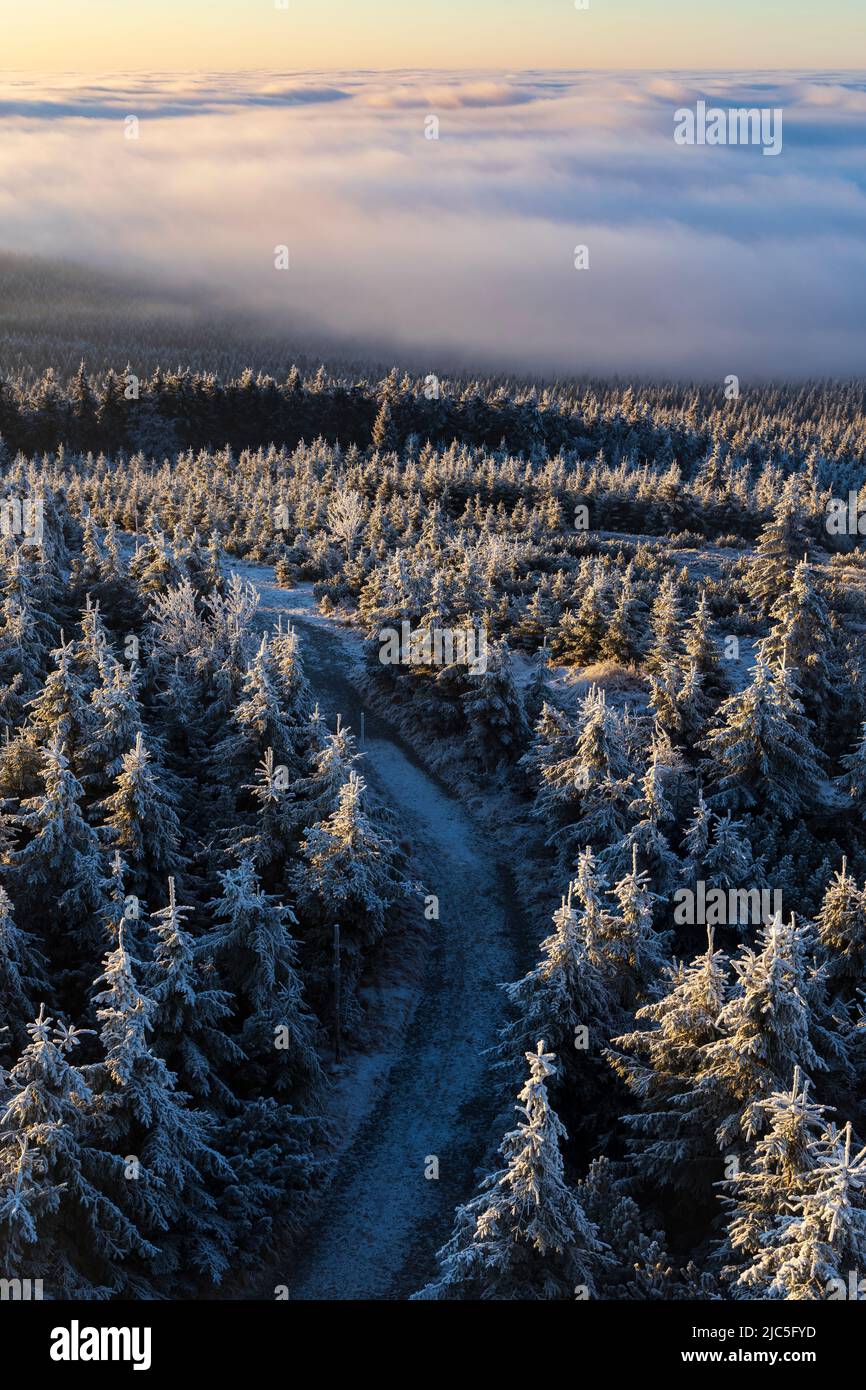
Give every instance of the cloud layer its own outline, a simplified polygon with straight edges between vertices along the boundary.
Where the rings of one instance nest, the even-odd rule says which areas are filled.
[[[866,361],[866,78],[846,74],[645,75],[530,73],[400,74],[329,73],[68,80],[7,79],[0,87],[0,247],[149,277],[162,289],[203,291],[216,303],[256,312],[275,327],[307,322],[332,341],[348,340],[437,371],[458,365],[536,372],[756,378],[862,374]],[[779,106],[784,112],[783,153],[768,160],[756,149],[675,145],[674,110],[700,100],[714,106]],[[275,270],[274,251],[289,246],[290,270]],[[575,270],[575,247],[588,246],[589,270]],[[127,139],[129,115],[139,118],[138,140]]]

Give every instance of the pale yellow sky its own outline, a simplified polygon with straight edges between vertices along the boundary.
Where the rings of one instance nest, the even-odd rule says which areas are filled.
[[[43,72],[119,70],[123,71],[369,68],[654,68],[753,69],[866,67],[866,2],[859,0],[681,0],[588,0],[588,9],[578,11],[574,0],[284,0],[183,0],[0,0],[1,67]]]

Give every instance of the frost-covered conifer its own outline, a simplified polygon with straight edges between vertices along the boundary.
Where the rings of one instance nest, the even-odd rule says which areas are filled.
[[[136,671],[108,657],[100,661],[99,680],[90,695],[91,721],[91,736],[82,758],[85,784],[105,793],[120,772],[124,755],[132,748],[143,727],[138,695]]]
[[[754,858],[751,846],[745,832],[745,822],[732,819],[730,811],[721,816],[714,814],[712,842],[707,852],[704,866],[706,883],[710,886],[724,888],[760,887],[763,882],[763,869],[761,861]]]
[[[840,759],[845,772],[838,780],[838,784],[843,793],[849,797],[857,810],[862,812],[866,804],[866,722],[861,728],[859,741],[851,753]]]
[[[521,698],[511,674],[508,648],[504,642],[488,642],[487,670],[480,674],[471,674],[467,677],[461,704],[468,723],[468,738],[479,761],[488,767],[494,767],[504,760],[514,761],[525,748],[529,735]]]
[[[588,1219],[596,1226],[598,1237],[605,1249],[597,1264],[596,1279],[597,1296],[606,1299],[629,1301],[669,1300],[678,1296],[677,1279],[664,1248],[662,1231],[648,1231],[637,1203],[618,1188],[612,1165],[607,1158],[597,1158],[591,1164],[586,1177],[578,1185],[577,1194]]]
[[[859,1150],[849,1121],[841,1133],[826,1123],[822,1107],[808,1103],[805,1086],[798,1096],[799,1075],[795,1073],[792,1095],[769,1098],[771,1128],[765,1143],[759,1145],[752,1170],[733,1183],[735,1207],[728,1239],[735,1252],[752,1258],[745,1264],[733,1267],[737,1285],[748,1290],[751,1297],[800,1301],[849,1298],[852,1278],[858,1287],[866,1254],[866,1149]]]
[[[119,1204],[126,1207],[161,1250],[153,1262],[156,1273],[176,1274],[190,1267],[217,1284],[228,1266],[229,1234],[211,1190],[230,1171],[213,1146],[215,1129],[212,1118],[188,1105],[188,1096],[176,1089],[176,1077],[149,1043],[155,1013],[153,1001],[140,990],[135,974],[140,968],[126,946],[124,923],[119,924],[116,948],[107,954],[94,999],[104,1059],[88,1069],[100,1133],[113,1152],[134,1164],[133,1177],[125,1180]]]
[[[69,1052],[80,1043],[76,1029],[54,1024],[43,1008],[27,1029],[31,1039],[9,1077],[11,1094],[0,1118],[0,1219],[9,1237],[1,1246],[6,1277],[43,1279],[45,1294],[56,1299],[103,1298],[124,1288],[124,1260],[155,1257],[156,1251],[112,1194],[123,1185],[124,1157],[104,1151],[95,1136],[94,1097],[85,1076],[69,1062]]]
[[[729,693],[730,684],[722,664],[717,646],[712,634],[712,620],[706,591],[702,591],[696,609],[686,624],[684,631],[683,646],[685,656],[701,678],[701,688],[708,700],[716,701]]]
[[[81,615],[81,639],[74,644],[75,664],[81,679],[80,687],[82,695],[89,696],[101,679],[101,666],[112,657],[110,638],[102,618],[98,601],[94,603],[88,594],[86,606]]]
[[[703,795],[703,789],[698,787],[698,800],[683,838],[683,845],[686,852],[686,858],[682,867],[682,882],[689,885],[705,878],[706,859],[709,848],[712,829],[712,814],[707,805]]]
[[[47,925],[58,944],[70,938],[85,946],[99,940],[100,926],[107,913],[104,853],[96,834],[84,818],[81,809],[83,789],[70,770],[63,746],[55,738],[43,752],[44,793],[23,803],[17,819],[28,838],[26,843],[13,855],[12,878],[18,907]]]
[[[230,992],[218,988],[205,971],[203,956],[185,923],[190,909],[176,902],[174,878],[168,879],[169,900],[166,907],[150,915],[150,932],[154,943],[146,974],[147,991],[152,1004],[153,1046],[175,1074],[182,1089],[192,1095],[197,1103],[213,1101],[234,1105],[234,1097],[222,1077],[227,1068],[242,1063],[244,1053],[227,1031],[227,1020],[233,1015],[233,1000]]]
[[[817,752],[802,724],[802,706],[761,657],[752,670],[752,680],[747,688],[723,701],[710,732],[700,745],[709,756],[707,774],[714,788],[709,800],[726,809],[753,809],[791,818],[807,804],[815,804],[821,778]]]
[[[772,626],[769,636],[762,644],[762,656],[772,665],[785,665],[797,671],[802,702],[808,715],[821,728],[826,727],[832,710],[838,705],[840,695],[830,632],[830,619],[826,604],[813,581],[809,565],[802,559],[773,606],[770,614]]]
[[[531,1075],[518,1096],[522,1119],[517,1129],[506,1135],[500,1150],[506,1166],[483,1181],[479,1195],[457,1211],[453,1236],[439,1254],[440,1277],[413,1297],[426,1300],[564,1300],[595,1295],[595,1269],[603,1249],[574,1192],[565,1183],[560,1145],[566,1134],[548,1099],[547,1081],[555,1073],[554,1058],[539,1041],[536,1051],[526,1053]]]
[[[636,1018],[644,1027],[613,1039],[607,1059],[640,1104],[640,1110],[624,1117],[631,1134],[629,1141],[630,1158],[640,1178],[662,1186],[683,1187],[691,1191],[706,1191],[719,1165],[714,1131],[717,1112],[713,1095],[701,1082],[706,1048],[721,1037],[718,1019],[725,1000],[728,982],[727,957],[714,949],[711,929],[707,952],[687,966],[677,961],[668,969],[666,993],[637,1010]]]
[[[815,1172],[819,1162],[818,1142],[827,1127],[826,1110],[809,1099],[809,1081],[802,1078],[799,1067],[795,1067],[790,1090],[773,1092],[760,1104],[766,1116],[767,1127],[740,1169],[723,1185],[729,1195],[724,1199],[731,1212],[726,1235],[718,1256],[726,1264],[725,1275],[740,1289],[755,1297],[768,1297],[779,1263],[779,1234],[790,1225],[797,1200],[815,1188]]]
[[[98,536],[95,522],[92,513],[88,511],[84,522],[81,552],[73,564],[72,577],[73,582],[80,590],[99,581],[103,560],[103,555]]]
[[[48,990],[45,975],[46,961],[29,935],[16,925],[13,915],[13,905],[5,889],[0,886],[0,1034],[8,1030],[0,1040],[0,1047],[4,1048],[22,1035],[26,1022],[33,1017],[35,1010],[34,998]]]
[[[777,502],[771,519],[765,526],[758,543],[748,582],[750,596],[761,611],[767,613],[789,585],[794,564],[802,558],[808,542],[802,523],[802,511],[795,491],[797,479],[792,475]]]
[[[234,1037],[248,1059],[243,1069],[244,1095],[255,1095],[262,1086],[291,1096],[312,1094],[319,1084],[320,1072],[315,1046],[315,1023],[306,1006],[296,963],[296,947],[290,928],[297,921],[291,909],[262,891],[253,866],[247,859],[238,868],[220,873],[221,895],[209,904],[215,923],[200,941],[197,949],[200,960],[214,963],[221,983],[236,999],[235,1013],[240,1027]]]
[[[632,1010],[637,1002],[646,1000],[654,990],[668,961],[668,937],[656,930],[653,921],[653,906],[658,897],[650,889],[650,876],[637,867],[637,847],[633,846],[632,869],[612,888],[619,910],[605,915],[604,952],[613,974],[612,989],[624,1009]]]
[[[254,773],[254,780],[244,788],[250,795],[256,806],[255,823],[238,836],[234,849],[242,857],[251,859],[260,874],[264,875],[270,870],[272,876],[284,866],[294,845],[298,828],[298,809],[290,791],[287,767],[275,763],[272,749],[267,749],[264,757]]]
[[[644,618],[646,608],[627,570],[619,587],[615,605],[600,642],[599,655],[602,660],[611,660],[629,666],[638,665],[643,655],[645,640]]]
[[[120,850],[132,868],[134,885],[145,897],[169,875],[177,871],[184,862],[180,849],[181,830],[172,795],[167,789],[139,730],[133,747],[123,756],[114,791],[100,805],[106,829],[110,834],[112,844]]]
[[[319,943],[321,963],[330,962],[330,949],[334,922],[340,923],[346,982],[350,992],[369,947],[383,934],[389,907],[415,890],[397,870],[394,844],[379,830],[364,808],[365,782],[353,771],[341,790],[336,810],[324,821],[306,829],[300,848],[300,861],[292,878],[300,900],[311,910],[318,922],[311,938]]]
[[[826,1067],[816,1051],[813,1038],[806,931],[792,920],[786,925],[778,914],[759,930],[757,950],[745,946],[733,961],[737,982],[717,1019],[723,1036],[706,1047],[701,1073],[716,1095],[719,1103],[718,1144],[723,1148],[750,1140],[767,1122],[761,1102],[783,1086],[798,1065],[806,1075]]]
[[[846,999],[853,999],[858,991],[866,987],[866,889],[861,889],[848,871],[847,860],[843,858],[842,867],[827,886],[815,924],[822,952],[823,977],[830,997],[840,994]]]
[[[211,765],[213,779],[226,790],[229,805],[233,805],[240,789],[247,782],[268,748],[272,749],[279,764],[288,765],[294,777],[300,771],[293,744],[292,732],[285,720],[281,701],[280,682],[265,634],[254,660],[245,673],[241,698],[231,712],[228,731],[213,750]]]
[[[314,824],[328,818],[337,807],[342,787],[347,783],[362,754],[358,753],[355,738],[350,728],[344,725],[338,714],[335,732],[325,732],[317,705],[310,716],[310,734],[313,750],[311,754],[312,768],[309,776],[301,779],[292,786],[292,795],[298,807],[298,821],[301,826]]]
[[[647,672],[660,672],[678,664],[682,651],[683,617],[678,584],[673,572],[667,572],[659,586],[652,608],[651,616],[652,644],[646,660]]]
[[[575,885],[570,883],[568,894],[553,916],[554,932],[541,943],[542,959],[528,974],[515,983],[503,986],[515,1016],[504,1031],[500,1051],[504,1062],[519,1070],[531,1038],[543,1030],[561,1057],[564,1074],[569,1076],[577,1066],[575,1051],[578,1029],[585,1027],[597,1043],[607,1031],[611,1006],[605,981],[587,947],[587,912],[601,909],[591,900],[580,910],[574,905]],[[589,930],[596,934],[599,927],[590,925]]]
[[[297,634],[291,626],[284,630],[281,621],[271,638],[270,649],[278,680],[285,722],[290,727],[304,726],[309,719],[312,707],[312,702],[309,685],[304,672]]]
[[[664,788],[665,766],[659,756],[659,749],[654,745],[649,763],[640,784],[640,794],[628,805],[631,827],[621,839],[600,854],[599,861],[607,874],[621,875],[627,872],[637,852],[637,862],[647,871],[656,890],[663,895],[679,876],[679,860],[670,846],[664,827],[674,825],[674,816]]]
[[[52,653],[56,668],[50,672],[40,693],[30,704],[30,713],[26,729],[26,737],[33,747],[44,747],[55,739],[64,746],[71,765],[77,770],[90,739],[91,722],[80,675],[76,669],[74,643],[65,643]]]

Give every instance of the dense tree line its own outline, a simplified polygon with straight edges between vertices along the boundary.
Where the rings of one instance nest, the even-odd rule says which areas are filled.
[[[707,388],[436,383],[252,376],[225,384],[187,372],[153,374],[130,400],[120,372],[94,383],[83,369],[70,384],[7,382],[0,395],[4,495],[41,504],[42,546],[13,533],[4,542],[0,622],[1,992],[4,1072],[2,1205],[9,1269],[26,1274],[38,1246],[63,1291],[130,1292],[188,1278],[218,1280],[267,1241],[274,1209],[298,1226],[315,1181],[333,921],[344,925],[346,1035],[364,1029],[359,989],[393,913],[414,892],[387,826],[370,810],[350,730],[327,731],[312,706],[294,634],[256,632],[254,590],[225,570],[224,553],[275,566],[281,584],[311,581],[323,611],[340,608],[367,637],[367,690],[427,743],[452,749],[475,787],[508,788],[527,824],[526,901],[563,897],[534,969],[506,987],[510,1013],[491,1082],[518,1093],[520,1122],[502,1143],[503,1164],[461,1210],[426,1298],[816,1298],[866,1260],[862,1159],[866,964],[866,692],[863,680],[866,613],[858,538],[827,531],[828,504],[863,486],[863,386],[765,388],[729,402]],[[459,660],[382,663],[383,631],[472,632],[487,643],[483,670]],[[747,920],[677,917],[679,894],[780,893],[783,906]]]
[[[397,850],[366,799],[351,731],[327,729],[311,701],[295,636],[290,630],[263,637],[255,628],[256,593],[224,570],[218,547],[144,548],[127,566],[114,540],[72,517],[61,495],[45,493],[41,546],[6,537],[2,557],[2,701],[0,903],[0,1261],[5,1278],[40,1278],[49,1297],[172,1296],[242,1279],[244,1269],[301,1228],[321,1174],[323,1097],[332,1029],[331,932],[339,919],[345,951],[341,1022],[349,1049],[364,1037],[358,988],[378,941],[412,892]]]

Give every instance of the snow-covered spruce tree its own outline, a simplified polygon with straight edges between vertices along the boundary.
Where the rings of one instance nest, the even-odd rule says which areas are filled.
[[[523,690],[524,712],[529,728],[535,731],[544,709],[551,701],[551,693],[547,675],[546,654],[542,652],[538,656],[530,678]]]
[[[703,678],[694,662],[687,661],[683,664],[669,663],[660,666],[657,672],[649,675],[651,709],[654,714],[655,727],[670,740],[691,751],[699,743],[714,707],[714,701],[707,696],[703,688]]]
[[[46,962],[34,941],[14,922],[12,902],[6,890],[0,885],[0,1051],[23,1040],[25,1024],[34,1016],[35,1009],[34,998],[47,992],[45,974]]]
[[[123,756],[114,791],[98,807],[113,846],[119,849],[132,870],[132,888],[147,900],[167,876],[178,871],[184,862],[180,849],[181,829],[172,794],[164,785],[159,769],[154,763],[139,730],[133,747]]]
[[[714,949],[713,932],[709,930],[707,952],[687,965],[677,961],[667,969],[667,990],[658,1000],[643,1005],[635,1015],[642,1028],[612,1039],[607,1059],[641,1106],[639,1111],[623,1117],[630,1134],[628,1143],[631,1165],[641,1182],[708,1194],[712,1180],[722,1172],[715,1137],[717,1109],[709,1089],[700,1083],[706,1047],[720,1038],[718,1019],[725,1000],[728,981],[728,957]]]
[[[599,585],[590,581],[584,590],[576,612],[565,611],[551,642],[551,654],[554,660],[563,664],[581,666],[598,660],[607,625],[607,612],[603,594]]]
[[[71,581],[75,589],[83,591],[99,581],[104,558],[100,544],[94,519],[92,512],[88,511],[84,521],[81,551],[75,559],[72,566]]]
[[[725,889],[747,886],[760,887],[764,881],[763,861],[755,858],[746,833],[745,821],[732,819],[730,811],[721,816],[714,814],[712,842],[707,851],[704,865],[705,879],[708,885]]]
[[[85,608],[81,614],[81,638],[74,644],[75,664],[81,678],[81,694],[88,698],[101,679],[101,668],[104,663],[113,659],[110,637],[102,617],[98,602],[93,602],[89,594]]]
[[[154,1258],[157,1252],[112,1194],[123,1185],[124,1158],[102,1150],[94,1133],[94,1098],[85,1077],[67,1058],[80,1039],[75,1029],[55,1024],[42,1006],[34,1023],[27,1025],[30,1041],[9,1076],[11,1094],[0,1117],[0,1221],[8,1236],[0,1245],[4,1277],[43,1279],[45,1294],[55,1299],[105,1298],[127,1287],[124,1261]]]
[[[714,788],[709,801],[725,809],[753,809],[791,819],[806,805],[814,805],[821,780],[819,756],[804,726],[802,707],[775,671],[759,656],[748,688],[729,697],[720,707],[713,725],[701,746],[708,756],[706,775]]]
[[[53,947],[57,950],[55,964],[72,965],[71,942],[75,942],[85,949],[98,947],[107,909],[104,851],[95,832],[81,814],[82,787],[69,768],[64,749],[55,738],[43,752],[44,794],[24,802],[16,819],[27,836],[27,843],[13,855],[11,878],[17,908],[24,918],[46,924]]]
[[[539,1040],[536,1051],[526,1053],[531,1075],[519,1093],[517,1109],[524,1117],[516,1129],[507,1134],[500,1149],[505,1167],[483,1180],[479,1194],[456,1212],[454,1236],[439,1253],[440,1277],[413,1297],[426,1300],[570,1300],[595,1294],[595,1270],[603,1249],[574,1192],[565,1183],[560,1145],[566,1133],[551,1106],[546,1083],[555,1072],[554,1057]]]
[[[50,672],[40,693],[31,703],[25,736],[32,747],[41,748],[55,740],[64,745],[71,765],[77,773],[90,738],[91,720],[80,674],[76,668],[74,643],[63,643],[52,655],[56,668]]]
[[[679,876],[679,860],[671,847],[663,827],[674,825],[674,814],[665,792],[664,781],[666,767],[659,757],[659,748],[654,744],[649,762],[640,783],[640,795],[634,798],[628,808],[630,827],[622,838],[600,854],[599,861],[606,873],[612,876],[626,874],[637,853],[637,863],[646,871],[659,894],[663,896]]]
[[[712,620],[706,591],[702,590],[696,609],[685,625],[683,641],[684,653],[688,663],[694,667],[701,678],[701,689],[708,700],[716,703],[730,692],[730,682],[722,664],[717,645],[712,634]]]
[[[786,925],[778,914],[760,929],[756,950],[744,946],[732,963],[738,981],[717,1018],[722,1037],[705,1047],[700,1076],[717,1096],[719,1119],[715,1138],[722,1149],[743,1148],[767,1123],[761,1102],[783,1087],[798,1065],[806,1075],[826,1068],[814,1045],[807,934],[792,918]]]
[[[699,786],[697,803],[694,808],[691,819],[683,836],[683,846],[686,856],[681,868],[681,881],[688,886],[706,878],[706,860],[709,850],[713,821],[713,816],[703,796],[703,789]]]
[[[866,807],[866,723],[862,723],[860,737],[855,748],[840,760],[845,771],[836,781],[842,793],[849,797],[855,808],[861,813]]]
[[[516,983],[503,986],[514,1016],[503,1032],[499,1051],[503,1062],[518,1074],[532,1038],[543,1030],[561,1059],[561,1077],[573,1080],[582,1069],[580,1060],[588,1054],[596,1056],[609,1032],[612,1004],[603,975],[591,957],[587,945],[587,934],[596,937],[600,926],[588,921],[589,914],[600,916],[601,906],[596,895],[589,897],[587,873],[583,875],[584,897],[580,910],[573,905],[576,885],[570,884],[567,896],[553,915],[554,932],[541,943],[542,958],[532,970]],[[588,1047],[577,1053],[579,1027],[588,1029]]]
[[[218,988],[205,970],[203,957],[185,923],[190,909],[177,903],[174,878],[168,879],[169,900],[167,906],[151,914],[149,929],[153,944],[145,975],[146,990],[153,1006],[152,1018],[153,1046],[178,1079],[179,1086],[199,1104],[213,1103],[235,1107],[237,1103],[223,1076],[244,1061],[243,1051],[228,1032],[226,1022],[233,1014],[233,998],[228,991]]]
[[[346,784],[362,755],[358,753],[355,738],[350,728],[343,725],[341,717],[337,716],[336,728],[333,733],[326,731],[317,705],[310,716],[311,767],[308,775],[294,783],[291,790],[293,799],[297,807],[297,824],[301,828],[326,820],[337,808],[342,788]]]
[[[160,1249],[152,1264],[154,1274],[182,1277],[189,1268],[217,1284],[228,1266],[231,1233],[219,1212],[211,1190],[230,1172],[214,1146],[214,1119],[188,1105],[189,1097],[176,1089],[176,1077],[149,1044],[155,1006],[137,985],[136,970],[141,970],[126,947],[124,922],[120,921],[115,949],[107,954],[93,999],[105,1058],[87,1069],[101,1141],[126,1162],[128,1171],[118,1189],[118,1202]]]
[[[82,758],[83,771],[82,782],[97,794],[105,795],[121,769],[123,757],[135,743],[137,735],[144,729],[138,696],[136,668],[125,667],[110,657],[100,662],[98,682],[90,693],[91,737]]]
[[[485,767],[495,767],[503,761],[514,761],[526,747],[529,735],[521,697],[511,674],[508,648],[504,641],[488,642],[487,670],[478,674],[469,673],[466,678],[461,704],[468,723],[468,738],[477,760]]]
[[[802,521],[802,510],[796,494],[797,478],[793,474],[788,480],[775,507],[772,518],[764,527],[759,540],[748,580],[749,596],[761,612],[769,613],[773,605],[788,586],[796,563],[802,559],[808,543]]]
[[[772,625],[769,636],[762,644],[762,656],[772,665],[785,665],[797,671],[801,699],[807,714],[820,729],[826,729],[829,720],[840,699],[839,679],[833,649],[828,609],[812,578],[810,568],[805,560],[801,560],[789,581],[772,607],[770,615]]]
[[[54,627],[39,609],[30,587],[23,584],[17,589],[7,587],[15,574],[21,575],[20,551],[14,550],[11,557],[4,556],[7,580],[0,603],[0,710],[6,722],[18,721],[28,701],[34,697],[40,688],[49,646],[54,639]]]
[[[289,728],[305,728],[312,710],[312,700],[309,685],[304,673],[297,634],[291,625],[284,630],[280,619],[277,630],[271,636],[270,649],[279,684],[284,719]]]
[[[578,735],[574,755],[567,770],[560,775],[573,775],[576,783],[586,789],[606,778],[615,780],[628,778],[632,772],[628,749],[621,721],[614,710],[608,706],[605,691],[593,684],[582,702],[578,718]]]
[[[105,533],[102,559],[99,573],[101,586],[111,586],[118,585],[124,577],[124,566],[121,558],[116,527],[112,518],[110,519]]]
[[[297,921],[290,908],[262,891],[253,864],[245,859],[237,869],[220,872],[221,894],[208,905],[214,919],[213,927],[198,942],[197,954],[206,967],[212,961],[219,981],[234,997],[238,1027],[233,1038],[247,1058],[233,1080],[242,1096],[251,1097],[275,1091],[287,1099],[310,1097],[319,1087],[321,1076],[315,1041],[315,1021],[306,1006],[296,964],[296,947],[290,929]]]
[[[646,670],[650,673],[662,672],[671,667],[679,664],[682,651],[684,621],[678,583],[673,573],[668,571],[660,584],[652,606],[651,619],[652,642],[645,662]]]
[[[848,871],[847,860],[843,858],[841,869],[827,885],[815,925],[820,946],[824,980],[830,998],[839,995],[846,1000],[854,1000],[858,991],[866,989],[866,888],[861,889]]]
[[[553,704],[545,702],[535,725],[529,749],[520,760],[519,766],[525,772],[530,788],[535,790],[533,815],[547,826],[559,826],[573,820],[578,813],[580,802],[580,788],[574,773],[569,773],[568,766],[573,762],[578,735],[578,729],[565,713]]]
[[[803,1079],[799,1067],[795,1067],[790,1089],[773,1092],[760,1103],[767,1120],[767,1131],[756,1141],[742,1168],[722,1184],[725,1205],[730,1211],[727,1232],[716,1257],[723,1266],[724,1276],[733,1283],[733,1291],[741,1296],[769,1297],[779,1259],[778,1234],[792,1220],[797,1199],[814,1189],[819,1156],[817,1142],[827,1128],[826,1110],[808,1099],[809,1081]]]
[[[555,844],[562,860],[570,866],[581,846],[589,843],[605,848],[623,836],[627,826],[627,810],[633,799],[632,767],[622,719],[607,703],[604,691],[592,685],[581,703],[576,726],[546,707],[526,764],[530,771],[537,771],[540,781],[534,810],[553,830],[549,842]]]
[[[298,838],[298,808],[292,796],[286,767],[275,763],[272,749],[267,749],[261,762],[255,770],[253,783],[244,786],[256,808],[253,825],[238,827],[232,851],[242,858],[250,858],[267,886],[282,876]]]
[[[805,1194],[797,1201],[801,1216],[784,1231],[782,1250],[784,1257],[776,1275],[775,1285],[788,1291],[787,1296],[796,1299],[828,1297],[831,1283],[837,1298],[842,1288],[850,1289],[850,1273],[862,1270],[866,1261],[866,1148],[859,1147],[849,1120],[840,1134],[832,1125],[820,1143],[820,1161],[816,1170],[816,1190]]]
[[[621,582],[614,607],[600,641],[599,656],[601,660],[612,660],[627,666],[637,666],[643,655],[645,638],[644,633],[645,606],[627,569]]]
[[[524,606],[521,617],[513,631],[513,640],[515,644],[531,653],[536,651],[541,647],[552,626],[549,608],[541,588],[536,588]]]
[[[365,782],[353,771],[340,792],[338,807],[326,820],[306,829],[300,848],[300,860],[291,878],[310,925],[306,941],[317,952],[318,975],[325,975],[330,965],[334,922],[340,924],[342,960],[346,1005],[351,1006],[352,992],[370,948],[383,934],[389,909],[416,889],[402,877],[397,867],[393,842],[378,829],[364,807]]]
[[[156,593],[162,593],[183,581],[184,576],[182,570],[164,533],[155,527],[149,531],[144,543],[129,562],[128,572],[143,598]]]
[[[651,891],[649,874],[638,869],[636,844],[631,869],[612,889],[619,910],[605,914],[603,938],[605,957],[609,963],[611,976],[610,987],[621,1008],[628,1012],[634,1010],[636,1004],[648,1000],[658,985],[669,958],[669,935],[656,930],[653,920],[653,908],[658,896]]]
[[[716,703],[707,693],[704,687],[705,678],[694,662],[688,662],[683,670],[680,684],[676,694],[676,699],[680,736],[686,748],[690,750],[697,746],[705,733]]]
[[[248,667],[243,680],[242,697],[232,710],[227,733],[215,745],[210,762],[210,775],[222,798],[224,813],[231,820],[241,790],[251,779],[255,768],[270,747],[273,751],[279,765],[287,765],[293,778],[301,771],[294,749],[292,732],[284,720],[279,681],[265,633],[253,663]]]
[[[815,1132],[823,1118],[822,1107],[809,1107],[804,1093],[799,1104],[810,1113],[803,1121],[796,1160],[797,1168],[783,1184],[774,1220],[750,1209],[773,1197],[766,1169],[775,1174],[787,1135],[780,1141],[778,1130],[786,1123],[790,1132],[797,1122],[789,1115],[794,1105],[780,1096],[781,1117],[773,1116],[776,1138],[775,1153],[768,1135],[767,1152],[759,1152],[757,1182],[751,1185],[744,1174],[745,1197],[738,1201],[731,1230],[752,1260],[737,1272],[737,1285],[746,1288],[753,1297],[799,1301],[848,1298],[852,1277],[858,1281],[866,1259],[866,1148],[858,1152],[850,1121],[841,1132],[825,1124],[820,1135]],[[764,1229],[758,1227],[763,1217]]]

